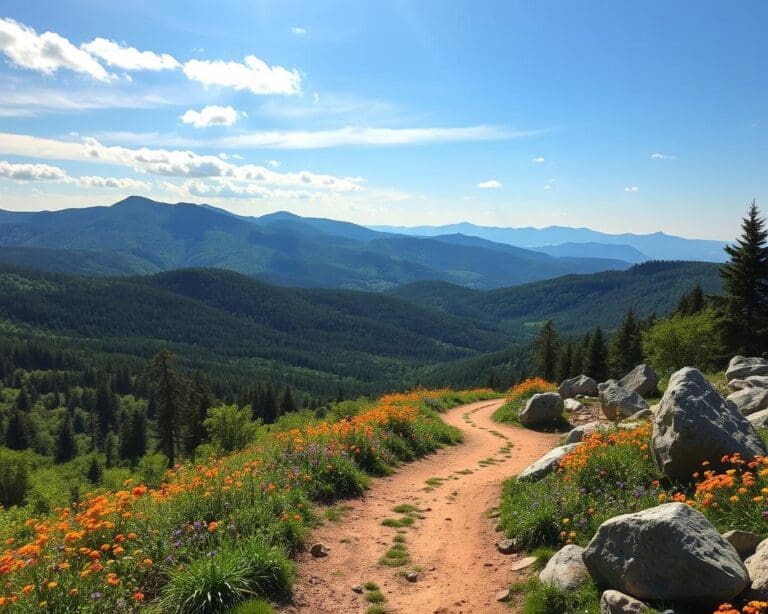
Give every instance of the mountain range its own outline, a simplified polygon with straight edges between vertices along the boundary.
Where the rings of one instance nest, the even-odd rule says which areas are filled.
[[[265,282],[284,286],[338,288],[385,291],[402,285],[422,281],[440,281],[479,290],[513,286],[567,275],[629,269],[631,264],[653,258],[679,258],[699,250],[711,256],[715,249],[710,243],[665,236],[652,242],[653,235],[617,235],[635,237],[643,249],[625,244],[573,241],[588,232],[591,238],[604,235],[583,229],[562,229],[558,237],[573,239],[556,245],[520,246],[479,235],[491,230],[503,240],[511,229],[487,229],[475,226],[441,227],[445,232],[432,233],[428,236],[412,236],[418,229],[393,232],[373,229],[342,221],[297,216],[283,211],[258,217],[242,217],[212,206],[180,203],[171,205],[135,196],[112,205],[48,212],[13,212],[0,210],[0,262],[40,270],[88,275],[121,275],[148,274],[188,267],[214,267],[243,273]],[[648,248],[655,245],[666,245],[658,254]]]
[[[724,250],[726,243],[721,241],[683,238],[660,232],[649,234],[634,234],[630,233],[614,234],[605,233],[586,228],[577,228],[554,226],[542,228],[523,227],[519,228],[479,226],[471,223],[462,223],[438,226],[372,226],[377,231],[425,237],[431,237],[457,233],[482,238],[490,241],[543,251],[555,256],[570,256],[577,253],[583,257],[612,257],[635,263],[650,260],[687,260],[711,262],[723,262],[727,259]]]

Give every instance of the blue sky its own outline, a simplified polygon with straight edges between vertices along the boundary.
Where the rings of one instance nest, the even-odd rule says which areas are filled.
[[[0,209],[33,210],[108,204],[134,192],[165,201],[210,202],[238,213],[256,215],[279,209],[370,224],[438,224],[467,220],[482,224],[518,226],[586,226],[610,232],[666,232],[695,237],[733,239],[748,202],[768,195],[768,43],[764,34],[768,5],[761,1],[634,2],[478,1],[304,2],[280,0],[105,3],[81,0],[62,2],[5,0],[0,11]]]

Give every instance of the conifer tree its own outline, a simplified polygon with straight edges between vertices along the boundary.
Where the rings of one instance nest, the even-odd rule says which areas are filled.
[[[96,485],[100,484],[103,476],[103,470],[102,466],[99,462],[95,454],[94,454],[91,459],[90,465],[86,474],[87,479],[93,484]]]
[[[630,308],[621,327],[612,340],[609,349],[609,362],[610,372],[613,377],[621,378],[636,366],[643,361],[640,329],[632,309]]]
[[[32,438],[28,419],[26,413],[21,411],[16,407],[11,413],[7,425],[5,437],[5,443],[7,447],[13,450],[24,450],[30,447]]]
[[[66,415],[62,421],[57,431],[55,443],[54,458],[55,462],[62,463],[72,460],[76,455],[77,451],[74,432],[73,422],[70,415]]]
[[[573,343],[569,341],[565,346],[565,348],[560,350],[559,355],[557,373],[557,381],[561,381],[578,374],[572,373],[573,357],[574,359]]]
[[[280,405],[280,414],[283,415],[287,413],[295,411],[296,408],[291,389],[289,385],[286,385],[282,397]]]
[[[598,326],[591,336],[588,348],[585,357],[585,373],[594,379],[599,382],[605,381],[608,377],[607,348],[601,328]]]
[[[535,350],[535,363],[536,373],[546,380],[551,382],[555,380],[557,375],[558,341],[553,321],[550,320],[545,323],[540,332],[536,341]]]
[[[723,353],[727,356],[741,354],[749,356],[760,355],[768,349],[768,247],[766,243],[768,236],[764,220],[760,218],[759,211],[753,200],[746,217],[742,222],[742,235],[733,246],[728,245],[725,249],[731,260],[720,269],[726,295],[718,302],[718,327]]]
[[[156,426],[158,441],[158,450],[162,452],[168,460],[169,467],[173,467],[176,459],[177,443],[179,432],[179,418],[184,401],[185,393],[185,382],[182,376],[173,367],[174,355],[164,349],[154,357],[149,367],[149,375],[153,388],[153,397],[157,406]]]
[[[119,455],[121,459],[129,461],[133,467],[146,452],[147,444],[147,418],[145,413],[141,407],[134,406],[125,411],[120,424],[119,437]]]
[[[110,430],[106,435],[104,441],[105,464],[106,468],[112,468],[117,466],[119,458],[118,440],[114,432]]]

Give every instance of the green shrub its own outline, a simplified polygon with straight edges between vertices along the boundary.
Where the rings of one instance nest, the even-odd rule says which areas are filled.
[[[244,602],[231,610],[230,610],[229,614],[276,614],[276,612],[270,603],[261,599],[253,599]]]
[[[203,425],[208,432],[214,446],[226,453],[243,449],[255,439],[260,423],[252,420],[253,411],[250,405],[240,407],[234,405],[222,405],[208,409],[208,417],[204,420]]]
[[[710,370],[717,357],[717,337],[714,311],[706,310],[691,316],[683,317],[677,316],[658,321],[651,329],[643,333],[643,352],[649,362],[662,373],[670,373],[686,366],[694,366],[704,371]]]
[[[166,476],[168,465],[168,460],[162,453],[148,454],[141,458],[137,467],[137,473],[140,477],[141,481],[149,488],[156,488],[162,483]]]
[[[525,584],[525,591],[526,595],[523,607],[522,614],[562,614],[566,613],[591,614],[600,614],[600,593],[593,583],[589,582],[578,589],[574,590],[564,591],[552,585],[542,583],[537,578],[533,578]]]

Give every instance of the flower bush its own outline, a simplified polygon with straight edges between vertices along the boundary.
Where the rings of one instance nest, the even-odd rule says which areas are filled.
[[[384,474],[397,464],[459,441],[460,432],[442,422],[435,410],[495,395],[490,391],[457,392],[420,390],[409,393],[388,395],[364,407],[358,414],[331,423],[325,422],[274,433],[252,448],[197,465],[185,464],[174,467],[156,489],[130,479],[117,491],[89,493],[82,501],[43,517],[30,517],[25,507],[0,511],[0,538],[6,546],[0,557],[0,606],[12,606],[14,611],[91,612],[113,610],[134,611],[157,601],[167,611],[217,611],[217,607],[230,606],[256,594],[277,598],[290,589],[291,565],[287,557],[301,546],[313,519],[312,502],[360,494],[368,482],[368,474]],[[216,604],[200,588],[227,586]]]

